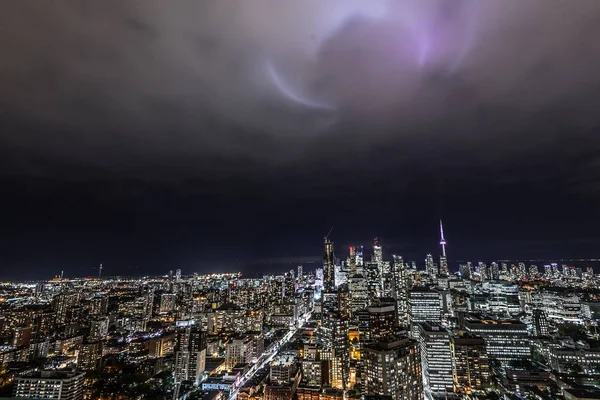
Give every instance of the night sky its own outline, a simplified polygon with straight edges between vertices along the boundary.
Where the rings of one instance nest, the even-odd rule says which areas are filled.
[[[411,1],[355,0],[81,1],[50,2],[23,0],[2,2],[0,14],[0,278],[46,278],[65,270],[65,276],[97,275],[96,265],[103,262],[105,274],[157,274],[181,267],[184,273],[241,270],[249,274],[279,263],[319,260],[323,237],[332,225],[337,254],[344,257],[346,244],[369,244],[378,235],[387,255],[396,253],[421,262],[427,252],[439,254],[438,219],[443,218],[450,260],[514,258],[600,257],[600,2],[596,0]]]

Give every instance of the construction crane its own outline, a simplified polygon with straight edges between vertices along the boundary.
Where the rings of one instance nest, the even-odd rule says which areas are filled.
[[[332,225],[329,231],[325,237],[325,241],[327,241],[330,235],[334,228],[334,225]]]

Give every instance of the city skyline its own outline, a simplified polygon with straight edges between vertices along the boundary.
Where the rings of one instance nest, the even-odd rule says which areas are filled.
[[[8,0],[0,5],[0,399],[110,400],[600,400],[600,0],[345,0],[79,1]]]

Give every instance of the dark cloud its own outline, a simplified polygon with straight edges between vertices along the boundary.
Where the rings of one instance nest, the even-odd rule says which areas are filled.
[[[257,2],[223,1],[208,3],[181,1],[167,6],[159,1],[111,1],[98,3],[62,2],[59,6],[31,1],[11,2],[3,5],[2,21],[1,102],[5,114],[30,128],[19,135],[4,132],[2,142],[26,151],[39,152],[40,146],[59,157],[65,157],[104,166],[141,162],[219,154],[226,158],[246,157],[262,162],[272,158],[283,163],[310,157],[303,153],[325,136],[340,136],[361,144],[360,151],[372,141],[417,142],[433,140],[477,156],[478,151],[520,150],[523,146],[533,153],[539,145],[555,144],[565,137],[588,137],[597,126],[598,83],[600,8],[595,0],[579,1],[577,8],[563,1],[447,2],[437,0],[406,2],[315,1],[292,4],[266,0]],[[336,104],[338,111],[329,115],[293,100],[293,96]],[[274,63],[292,97],[269,75],[266,63]]]
[[[25,210],[43,219],[65,213],[64,221],[83,219],[100,229],[111,230],[86,214],[129,218],[133,227],[141,220],[181,221],[185,214],[207,232],[222,222],[244,221],[243,233],[258,225],[285,230],[295,223],[314,223],[318,232],[334,220],[359,218],[366,231],[380,229],[363,214],[412,212],[414,217],[398,217],[389,224],[403,224],[418,233],[417,219],[430,214],[473,215],[471,227],[476,230],[479,216],[529,221],[532,227],[552,214],[574,235],[574,223],[596,215],[600,170],[600,74],[600,3],[596,0],[579,0],[576,5],[561,0],[447,1],[340,0],[284,2],[275,0],[163,1],[158,0],[86,2],[67,0],[57,3],[21,0],[0,5],[0,177],[14,195],[5,202],[19,212],[11,216],[11,226],[19,225]],[[73,197],[82,199],[81,212],[69,206]],[[193,207],[216,210],[211,218]],[[260,254],[260,258],[290,256],[286,254]],[[64,231],[75,229],[65,221]],[[273,240],[269,232],[261,238]]]

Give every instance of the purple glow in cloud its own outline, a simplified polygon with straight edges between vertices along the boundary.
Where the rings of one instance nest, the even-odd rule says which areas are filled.
[[[478,13],[477,8],[473,3],[457,2],[449,2],[434,10],[434,15],[422,17],[424,21],[420,27],[414,28],[419,46],[418,64],[421,69],[427,66],[446,69],[448,73],[453,73],[461,67],[465,58],[472,48],[475,40],[475,36],[478,24]]]
[[[306,98],[302,96],[283,79],[278,72],[271,61],[267,59],[266,64],[266,69],[270,79],[284,96],[290,100],[306,107],[333,111],[338,109],[332,105]]]

